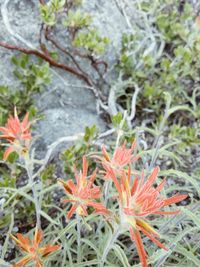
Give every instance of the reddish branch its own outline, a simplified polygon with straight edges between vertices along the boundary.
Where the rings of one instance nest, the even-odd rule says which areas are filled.
[[[73,62],[79,71],[84,75],[88,77],[87,73],[86,73],[82,70],[80,66],[72,54],[61,46],[61,45],[50,36],[51,32],[52,29],[48,27],[48,26],[44,28],[42,24],[40,36],[40,46],[41,44],[42,34],[44,30],[44,36],[46,40],[51,42],[57,49],[64,53],[69,57],[70,57]],[[92,55],[88,54],[82,54],[77,51],[76,50],[74,54],[80,56],[78,57],[84,58],[90,60],[91,64],[91,65],[96,71],[101,79],[104,80],[103,75],[107,72],[108,66],[106,62],[104,61],[99,61],[95,59]],[[104,66],[104,71],[102,74],[97,66],[102,65]],[[73,36],[72,39],[73,41]],[[92,81],[91,83],[93,83]]]
[[[103,60],[101,61],[96,60],[92,55],[88,54],[82,54],[78,51],[75,51],[75,55],[77,55],[82,58],[84,58],[90,60],[91,64],[91,65],[96,71],[102,80],[104,80],[104,79],[103,75],[107,72],[108,66],[108,64],[104,61]],[[104,67],[104,71],[105,72],[101,73],[98,67],[99,65],[103,65]]]
[[[45,60],[46,61],[52,66],[62,69],[76,76],[80,79],[84,80],[89,86],[92,86],[92,84],[89,78],[76,70],[75,69],[64,64],[59,63],[54,60],[48,53],[38,51],[38,50],[22,48],[17,46],[12,45],[2,42],[0,42],[0,46],[10,50],[14,50],[19,51],[26,54],[30,55],[34,55],[39,57]]]
[[[19,51],[29,55],[34,55],[39,57],[48,62],[51,66],[59,68],[68,72],[76,76],[80,79],[84,80],[89,86],[93,87],[94,83],[87,73],[83,71],[79,64],[71,53],[64,48],[55,40],[50,36],[50,32],[53,29],[48,27],[50,26],[44,26],[44,24],[41,25],[39,41],[40,47],[40,51],[39,51],[35,49],[29,49],[20,47],[13,45],[7,44],[9,43],[0,42],[0,46],[5,48],[7,49]],[[57,62],[55,59],[53,59],[45,45],[42,41],[44,35],[45,40],[48,41],[60,51],[67,55],[71,60],[75,66],[76,67],[71,67],[65,64]],[[108,67],[106,62],[104,61],[100,61],[96,60],[92,55],[85,54],[87,55],[82,55],[78,52],[75,52],[78,56],[90,60],[91,64],[91,65],[96,71],[101,79],[104,80],[103,76],[106,72]],[[104,71],[102,74],[99,69],[99,65],[103,65],[104,67]],[[45,5],[46,4],[45,0],[39,0],[39,1],[41,5]],[[66,4],[73,5],[73,1],[70,2],[66,1]]]
[[[93,84],[93,83],[89,77],[88,76],[87,73],[84,72],[76,60],[70,52],[69,52],[54,40],[50,35],[50,30],[47,26],[45,29],[45,33],[44,35],[47,41],[51,42],[53,46],[54,46],[59,50],[65,54],[70,58],[77,68],[84,76],[88,77],[88,81],[89,79],[91,84]]]

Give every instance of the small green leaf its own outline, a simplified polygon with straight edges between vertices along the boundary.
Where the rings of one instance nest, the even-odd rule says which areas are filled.
[[[200,217],[196,215],[196,214],[192,212],[188,209],[182,207],[181,210],[195,223],[199,228],[200,230]]]

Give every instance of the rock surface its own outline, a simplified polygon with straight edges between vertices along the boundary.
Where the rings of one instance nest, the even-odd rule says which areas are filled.
[[[105,129],[105,124],[96,113],[96,101],[92,92],[83,87],[86,85],[81,81],[65,72],[54,69],[52,72],[52,82],[45,92],[38,96],[36,100],[36,104],[39,109],[43,111],[45,118],[36,125],[36,133],[41,136],[42,142],[45,147],[53,142],[62,136],[73,135],[82,132],[85,126],[96,124],[101,130]],[[109,37],[111,42],[106,55],[106,59],[111,66],[116,58],[120,45],[120,38],[121,34],[125,28],[125,23],[116,5],[114,0],[104,1],[106,0],[94,0],[96,1],[86,0],[83,8],[94,15],[94,25],[98,27],[100,32],[104,35]],[[40,20],[37,0],[14,0],[10,1],[4,0],[0,0],[1,5],[8,1],[7,10],[8,10],[7,17],[12,29],[15,34],[19,34],[30,45],[37,47],[37,43],[41,21]],[[11,88],[16,86],[17,81],[12,74],[13,67],[10,63],[10,59],[15,52],[0,48],[0,77],[2,85],[8,84]],[[1,14],[0,21],[0,40],[25,47],[27,46],[9,34],[7,27],[5,25]]]

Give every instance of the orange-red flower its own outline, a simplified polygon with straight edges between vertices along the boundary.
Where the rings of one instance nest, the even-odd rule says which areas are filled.
[[[131,148],[126,148],[126,143],[125,143],[121,146],[116,148],[115,150],[112,158],[110,158],[109,154],[108,154],[104,145],[102,147],[103,158],[101,159],[102,165],[106,173],[105,175],[105,179],[109,179],[111,175],[111,174],[114,170],[115,175],[121,175],[125,167],[126,167],[135,161],[140,157],[133,154],[136,147],[136,143],[135,140],[132,144]]]
[[[157,187],[153,187],[153,184],[157,176],[159,171],[159,167],[156,167],[144,183],[144,173],[142,173],[140,181],[137,177],[131,187],[130,185],[131,169],[129,168],[128,174],[124,173],[122,174],[120,182],[116,179],[114,172],[112,174],[116,188],[119,194],[119,198],[118,199],[120,207],[121,217],[121,224],[129,227],[132,240],[134,240],[136,245],[137,250],[143,267],[147,267],[146,254],[141,238],[140,233],[141,232],[149,238],[158,246],[162,248],[167,250],[165,246],[159,241],[156,239],[160,236],[154,229],[153,227],[148,224],[146,217],[149,215],[155,214],[164,215],[177,214],[180,210],[172,211],[161,211],[162,208],[171,204],[179,202],[185,199],[188,195],[183,195],[177,194],[167,199],[160,196],[160,193],[166,182],[165,178]]]
[[[101,194],[100,187],[96,186],[94,186],[94,181],[96,177],[96,170],[93,172],[89,179],[87,177],[88,168],[88,164],[86,158],[87,157],[83,157],[83,170],[82,170],[79,175],[75,167],[75,174],[76,184],[72,181],[74,180],[69,180],[66,182],[62,180],[59,180],[59,182],[64,188],[68,198],[67,200],[63,200],[63,202],[69,202],[73,204],[67,216],[69,220],[75,212],[81,216],[86,216],[88,215],[87,210],[88,207],[93,207],[95,210],[95,212],[100,214],[107,215],[108,212],[105,206],[98,202],[97,201],[101,196]]]
[[[12,116],[9,117],[7,123],[4,127],[0,127],[0,132],[4,133],[2,134],[4,135],[0,135],[0,138],[5,139],[10,143],[9,148],[5,151],[4,156],[4,160],[6,160],[10,154],[14,151],[18,153],[20,155],[28,150],[28,148],[31,138],[30,128],[30,124],[28,120],[29,114],[29,113],[26,114],[22,122],[20,122],[20,121],[17,114],[16,107],[14,110],[14,117]]]
[[[22,250],[24,252],[27,254],[23,258],[13,265],[13,267],[23,267],[27,264],[31,262],[35,263],[34,267],[42,267],[43,262],[46,257],[50,254],[60,249],[62,247],[59,245],[51,245],[49,244],[42,247],[38,247],[42,240],[43,236],[43,232],[36,227],[34,238],[35,239],[31,240],[27,237],[26,237],[21,234],[17,234],[16,237],[12,235],[11,236],[16,243]]]
[[[195,20],[196,24],[199,25],[200,25],[200,16],[197,16]]]

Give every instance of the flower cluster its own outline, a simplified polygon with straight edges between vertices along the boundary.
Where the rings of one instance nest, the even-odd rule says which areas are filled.
[[[156,186],[154,184],[159,172],[159,167],[155,167],[149,176],[147,171],[143,170],[138,177],[133,177],[132,163],[137,161],[139,158],[136,154],[136,142],[133,142],[131,148],[127,148],[125,142],[123,145],[116,148],[112,157],[110,157],[104,145],[102,148],[102,157],[95,157],[100,159],[103,170],[105,181],[112,180],[117,195],[118,209],[115,214],[109,210],[103,203],[101,190],[100,186],[95,185],[95,181],[97,174],[97,170],[94,170],[92,174],[88,177],[88,162],[85,156],[83,156],[82,169],[79,173],[74,166],[75,183],[72,179],[66,181],[59,179],[59,183],[65,191],[67,198],[62,201],[72,205],[67,214],[67,218],[71,219],[74,214],[81,216],[87,216],[89,212],[87,208],[92,208],[94,213],[103,215],[107,219],[115,221],[121,229],[129,230],[131,239],[134,241],[143,267],[147,267],[147,255],[142,240],[141,233],[148,237],[154,243],[160,248],[168,250],[158,239],[159,235],[155,229],[151,226],[149,216],[178,214],[180,210],[165,211],[163,208],[172,204],[177,203],[185,199],[187,195],[177,194],[168,198],[164,198],[160,193],[166,183],[166,179],[163,179],[161,183]],[[6,139],[9,143],[9,147],[4,154],[4,160],[6,160],[11,152],[15,151],[21,156],[25,156],[29,150],[31,138],[30,125],[28,118],[29,114],[27,113],[23,121],[20,122],[15,108],[14,117],[10,116],[5,127],[0,127],[0,130],[3,134],[0,138]],[[33,241],[19,233],[15,236],[11,237],[26,255],[12,267],[25,266],[31,262],[34,262],[36,267],[42,267],[43,262],[48,255],[60,249],[60,245],[46,245],[42,247],[39,246],[42,240],[43,234],[41,230],[36,226],[35,234]],[[102,255],[106,258],[106,252]]]
[[[93,207],[96,213],[100,214],[107,215],[108,212],[105,206],[96,200],[100,199],[101,195],[100,187],[96,186],[94,186],[94,181],[96,177],[96,170],[93,172],[89,179],[87,177],[88,168],[88,164],[86,158],[87,157],[83,157],[83,170],[82,170],[79,175],[75,167],[74,170],[76,182],[76,184],[74,184],[73,180],[69,180],[66,182],[62,180],[59,180],[59,182],[63,187],[65,191],[68,198],[68,199],[62,201],[64,202],[68,202],[72,203],[72,206],[67,216],[69,220],[75,212],[79,215],[82,216],[86,216],[88,215],[87,210],[88,207]]]
[[[103,157],[101,158],[101,162],[103,167],[105,171],[105,174],[104,179],[109,179],[111,175],[110,174],[114,172],[114,173],[116,176],[121,175],[127,166],[139,159],[139,156],[133,154],[136,147],[136,142],[133,142],[131,148],[126,148],[126,144],[125,143],[121,146],[116,148],[112,157],[112,159],[109,155],[104,144],[102,147],[102,151]]]
[[[49,244],[42,247],[39,246],[42,240],[43,236],[43,234],[41,230],[40,230],[36,227],[34,238],[35,239],[31,240],[27,237],[23,236],[23,235],[18,233],[15,238],[15,236],[11,235],[11,236],[16,243],[26,255],[19,261],[12,266],[15,267],[19,267],[24,266],[29,263],[31,262],[35,263],[35,267],[42,267],[43,260],[50,254],[54,252],[59,250],[61,247],[60,245],[51,245]]]
[[[145,235],[154,243],[161,248],[168,250],[158,239],[159,235],[152,226],[148,223],[148,215],[170,215],[179,213],[179,210],[171,211],[166,211],[160,210],[164,207],[181,201],[185,199],[188,195],[183,195],[177,194],[167,199],[163,198],[160,194],[160,192],[166,183],[165,179],[156,187],[153,186],[159,172],[159,167],[155,168],[145,181],[144,171],[142,171],[141,177],[136,177],[131,186],[131,161],[140,158],[132,155],[133,149],[135,146],[135,142],[131,149],[127,149],[123,146],[116,149],[113,158],[114,160],[110,161],[104,147],[103,152],[102,164],[106,173],[106,177],[112,179],[118,193],[117,199],[119,204],[119,220],[122,227],[130,230],[131,239],[134,241],[143,267],[147,267],[146,253],[142,241],[140,233],[141,232]],[[105,157],[108,163],[105,165]]]
[[[3,159],[6,160],[11,153],[15,151],[16,152],[20,155],[23,155],[27,153],[30,145],[31,136],[30,129],[30,124],[28,120],[29,114],[29,113],[26,114],[22,122],[20,122],[20,121],[17,114],[16,108],[15,107],[14,113],[14,117],[10,116],[5,127],[0,127],[0,132],[4,133],[2,134],[4,135],[0,135],[0,138],[5,139],[10,143],[8,149],[5,151]]]

